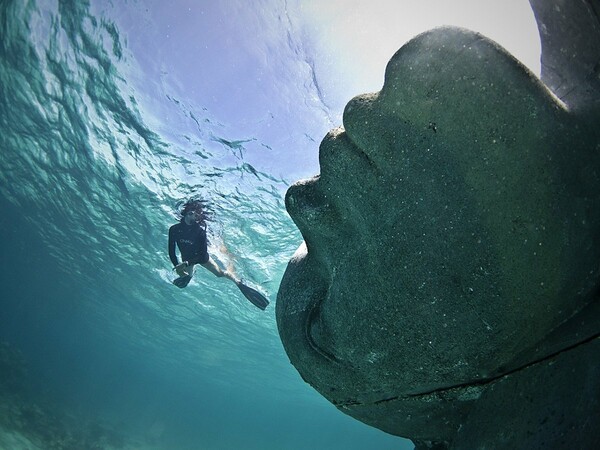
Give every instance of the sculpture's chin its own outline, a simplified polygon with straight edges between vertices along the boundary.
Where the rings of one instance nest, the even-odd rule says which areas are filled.
[[[318,314],[319,308],[327,293],[326,284],[319,274],[313,269],[305,244],[302,244],[291,260],[285,273],[278,292],[276,313],[278,329],[285,349],[293,365],[295,365],[304,379],[315,387],[319,384],[318,376],[323,366],[327,366],[334,358],[329,349],[325,348],[315,335],[313,327],[315,315]],[[307,374],[312,379],[307,379]]]
[[[382,390],[370,385],[370,380],[365,376],[364,369],[337,354],[324,332],[322,305],[327,304],[328,288],[326,275],[319,273],[318,264],[312,261],[303,243],[290,262],[279,289],[277,301],[277,324],[283,344],[292,364],[296,367],[303,379],[345,413],[359,420],[393,434],[414,436],[425,439],[430,437],[426,431],[431,423],[436,423],[438,432],[442,429],[449,435],[458,425],[467,407],[475,399],[471,398],[452,405],[452,410],[457,414],[449,421],[448,403],[433,395],[421,396]],[[382,410],[387,419],[382,421]]]
[[[288,354],[298,354],[305,355],[298,359],[330,360],[335,359],[328,348],[319,340],[317,331],[315,327],[315,319],[318,315],[320,307],[327,294],[326,282],[312,265],[304,242],[296,252],[290,262],[281,284],[278,294],[277,320],[280,334]]]

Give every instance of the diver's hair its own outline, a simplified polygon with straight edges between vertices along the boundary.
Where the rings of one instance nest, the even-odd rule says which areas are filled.
[[[206,229],[208,221],[212,220],[211,217],[212,214],[209,210],[209,205],[206,201],[196,198],[191,198],[179,206],[179,210],[177,216],[182,223],[188,211],[196,211],[198,217],[197,221],[200,225]]]

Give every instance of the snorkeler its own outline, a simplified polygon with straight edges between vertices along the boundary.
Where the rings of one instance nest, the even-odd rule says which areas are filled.
[[[186,287],[194,274],[195,266],[199,264],[218,277],[224,277],[235,283],[247,299],[263,311],[269,304],[268,300],[257,291],[247,286],[231,272],[221,269],[211,258],[208,252],[207,237],[207,223],[209,216],[206,211],[204,201],[196,199],[189,199],[183,206],[180,212],[180,222],[170,227],[169,231],[168,250],[170,259],[179,277],[172,282],[179,288]],[[177,260],[176,245],[181,253],[182,263]]]

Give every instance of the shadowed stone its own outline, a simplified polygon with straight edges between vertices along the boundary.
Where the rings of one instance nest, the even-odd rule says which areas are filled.
[[[542,46],[542,80],[562,101],[566,103],[571,111],[585,110],[587,112],[595,111],[596,115],[600,106],[600,2],[596,0],[529,0],[533,8],[540,33]]]
[[[353,98],[344,111],[344,128],[332,130],[320,145],[321,175],[290,187],[285,204],[306,241],[289,263],[279,291],[276,311],[280,336],[292,363],[307,382],[345,413],[392,434],[411,438],[419,448],[515,448],[527,441],[527,448],[559,448],[563,441],[577,448],[590,448],[600,441],[600,308],[597,294],[600,254],[600,199],[597,64],[600,59],[598,18],[588,18],[599,2],[531,1],[542,32],[545,76],[558,97],[502,48],[478,33],[456,28],[441,28],[419,35],[400,49],[388,64],[382,91]],[[556,51],[556,41],[568,50],[583,49],[573,60],[582,62],[566,67],[564,51]],[[577,23],[586,28],[574,39],[569,32]],[[581,44],[586,33],[597,45]]]

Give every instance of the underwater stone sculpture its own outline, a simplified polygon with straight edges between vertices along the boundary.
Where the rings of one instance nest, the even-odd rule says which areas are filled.
[[[600,38],[599,1],[531,0],[543,41],[543,84],[503,49],[477,33],[455,28],[441,28],[419,35],[400,49],[388,64],[382,91],[351,99],[344,113],[344,128],[331,131],[320,145],[321,176],[292,185],[286,197],[287,208],[306,241],[290,261],[279,290],[276,313],[280,336],[291,361],[305,380],[346,414],[387,432],[412,439],[418,448],[592,448],[600,442],[600,313],[597,288],[600,271],[600,168],[599,98]]]

